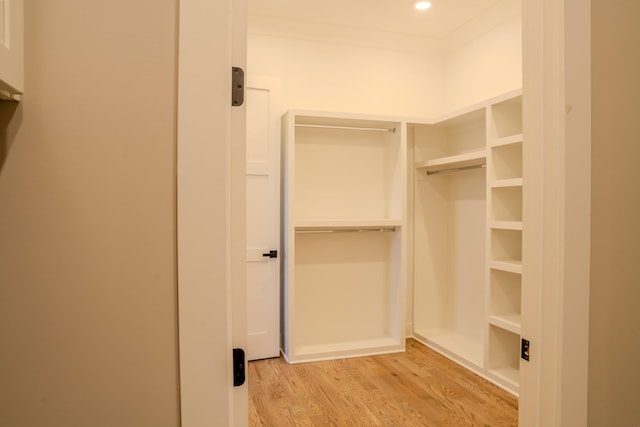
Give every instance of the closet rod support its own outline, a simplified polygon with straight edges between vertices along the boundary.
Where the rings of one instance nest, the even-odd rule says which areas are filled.
[[[449,173],[467,170],[482,168],[486,168],[486,164],[479,164],[481,165],[476,165],[460,167],[445,169],[433,171],[428,171],[426,172],[428,176],[433,175]]]
[[[348,126],[327,125],[313,124],[296,124],[295,127],[319,128],[333,129],[352,130],[370,131],[385,132],[395,133],[396,129],[394,128],[380,128],[370,127]]]

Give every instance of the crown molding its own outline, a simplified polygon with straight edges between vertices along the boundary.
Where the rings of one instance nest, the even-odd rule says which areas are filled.
[[[493,29],[511,20],[521,16],[521,0],[500,0],[492,6],[448,35],[442,38],[437,38],[363,29],[344,26],[296,20],[287,18],[255,14],[248,14],[248,34],[256,35],[306,40],[329,43],[335,43],[373,48],[404,51],[441,56],[460,48],[487,33]]]
[[[418,36],[360,29],[343,26],[332,25],[301,21],[263,15],[248,14],[248,34],[257,35],[308,40],[320,42],[337,43],[364,47],[442,55],[442,43],[439,39]]]

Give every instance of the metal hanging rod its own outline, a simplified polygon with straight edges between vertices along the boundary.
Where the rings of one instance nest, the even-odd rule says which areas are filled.
[[[347,228],[325,229],[296,230],[295,233],[298,234],[320,234],[343,233],[358,233],[381,232],[395,232],[397,228],[393,227],[381,227],[379,228]]]
[[[445,169],[434,171],[427,171],[427,175],[432,175],[449,173],[467,170],[482,168],[486,168],[486,164],[479,164],[481,165],[476,165],[460,167]]]
[[[370,127],[348,126],[341,126],[313,124],[295,124],[296,127],[321,128],[332,129],[355,130],[369,131],[388,132],[395,133],[396,129],[394,128],[380,128]]]

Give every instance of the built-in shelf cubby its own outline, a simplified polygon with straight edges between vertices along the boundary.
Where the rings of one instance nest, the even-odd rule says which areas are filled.
[[[515,142],[507,144],[495,146],[491,147],[493,166],[491,173],[492,173],[492,177],[498,184],[501,181],[518,179],[522,180],[523,173],[522,166],[522,142]]]
[[[501,327],[515,333],[520,333],[521,317],[521,275],[514,273],[496,269],[490,269],[490,298],[489,314],[490,324]]]
[[[492,198],[492,204],[491,209],[492,215],[491,220],[497,222],[510,222],[521,223],[523,218],[522,211],[522,185],[515,185],[511,186],[500,186],[491,188]]]
[[[498,141],[504,138],[508,138],[522,133],[522,96],[517,96],[491,105],[491,122],[489,125],[492,130],[493,128],[493,137]]]
[[[520,339],[519,335],[499,326],[489,325],[488,350],[488,355],[486,367],[492,375],[496,377],[508,388],[517,389],[519,382]]]
[[[518,230],[501,229],[491,227],[491,260],[501,262],[517,264],[521,264],[522,260],[522,232]]]

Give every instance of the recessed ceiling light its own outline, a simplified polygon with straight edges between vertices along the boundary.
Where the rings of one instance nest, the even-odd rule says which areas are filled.
[[[416,1],[415,4],[415,8],[419,10],[425,10],[431,7],[431,3],[427,1]]]

